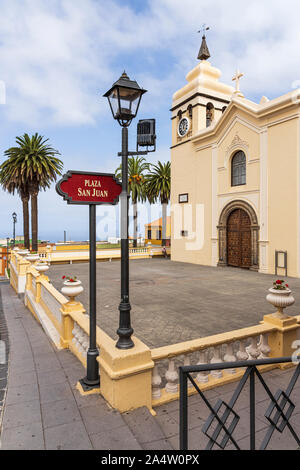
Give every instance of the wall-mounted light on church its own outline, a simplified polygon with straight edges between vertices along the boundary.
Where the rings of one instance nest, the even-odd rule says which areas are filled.
[[[119,338],[115,346],[120,349],[127,349],[132,348],[134,344],[131,338],[133,331],[130,318],[131,306],[129,300],[129,250],[128,227],[128,201],[129,197],[128,192],[128,128],[133,118],[137,115],[142,95],[147,91],[139,87],[136,81],[130,80],[124,70],[122,75],[104,95],[108,100],[114,119],[116,119],[122,127],[122,191],[120,196],[121,214],[121,301],[119,305],[119,310],[120,314],[119,321],[119,327],[117,331]]]

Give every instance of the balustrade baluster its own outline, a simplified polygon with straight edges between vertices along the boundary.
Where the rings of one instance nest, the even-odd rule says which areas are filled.
[[[223,362],[220,355],[220,346],[218,346],[213,348],[213,356],[210,362],[212,364],[219,363]],[[223,374],[222,370],[212,370],[211,373],[212,377],[216,378],[220,378],[224,375]]]
[[[235,362],[236,360],[236,358],[233,352],[233,343],[230,343],[226,345],[226,353],[224,356],[224,361],[227,362]],[[231,369],[226,369],[226,372],[229,374],[234,374],[236,373],[236,369],[234,368],[229,368]]]
[[[260,335],[260,341],[258,347],[259,352],[260,350],[260,355],[257,357],[260,359],[268,358],[271,349],[268,344],[268,335],[267,333]]]
[[[250,338],[250,344],[247,348],[246,346],[246,351],[249,355],[249,360],[256,360],[260,354],[260,352],[258,348],[257,339],[257,337],[255,336]]]
[[[243,339],[239,341],[239,349],[237,352],[236,356],[239,361],[244,361],[248,360],[249,356],[249,355],[246,351],[246,339]]]
[[[190,354],[185,354],[184,357],[184,364],[182,365],[187,366],[191,365],[191,358]],[[193,385],[191,381],[189,380],[187,381],[188,385],[188,388],[193,388]]]
[[[152,374],[152,397],[153,399],[157,399],[160,398],[161,394],[161,386],[162,380],[160,375],[159,372],[158,364],[156,363],[155,363]]]
[[[199,383],[207,383],[209,379],[209,371],[202,371],[198,373],[196,378]],[[208,363],[207,358],[207,351],[205,350],[201,350],[199,353],[199,360],[197,363],[197,365],[207,364]]]
[[[175,368],[175,360],[176,359],[172,358],[168,360],[168,369],[165,375],[165,376],[167,380],[166,388],[166,392],[171,393],[176,393],[178,390],[178,374]]]

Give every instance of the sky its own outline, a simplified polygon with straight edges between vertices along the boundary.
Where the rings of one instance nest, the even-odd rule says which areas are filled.
[[[16,136],[37,132],[49,139],[49,143],[61,153],[64,169],[113,173],[120,163],[121,128],[112,117],[107,100],[102,96],[122,74],[123,70],[143,88],[148,90],[142,99],[138,115],[129,128],[129,145],[131,150],[135,150],[137,119],[156,118],[157,151],[146,156],[149,163],[170,160],[171,131],[170,110],[173,93],[186,84],[186,74],[196,65],[201,36],[198,32],[203,23],[208,24],[207,41],[211,55],[210,62],[222,71],[221,81],[230,84],[237,67],[245,74],[239,85],[246,98],[259,102],[263,95],[271,99],[300,87],[300,34],[299,21],[300,5],[298,0],[238,1],[234,0],[109,0],[0,0],[0,162],[4,162],[4,151],[15,144]],[[54,184],[49,191],[39,193],[39,239],[53,241],[62,240],[64,229],[69,240],[88,240],[88,207],[67,205],[56,192]],[[22,204],[17,195],[12,196],[0,190],[0,238],[13,235],[12,212],[17,212],[16,235],[22,235]],[[116,235],[118,207],[98,206],[97,211],[97,235],[100,240]],[[141,209],[139,233],[144,234],[144,224],[159,217],[161,209],[158,204],[150,208],[146,205]]]

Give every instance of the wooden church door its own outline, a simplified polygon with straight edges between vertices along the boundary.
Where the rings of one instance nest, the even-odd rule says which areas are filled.
[[[234,209],[229,216],[227,222],[227,265],[246,268],[251,267],[251,223],[248,215],[243,209]]]

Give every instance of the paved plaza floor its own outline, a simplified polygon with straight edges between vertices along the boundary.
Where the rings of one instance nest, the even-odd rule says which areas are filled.
[[[226,267],[208,267],[192,264],[175,262],[167,259],[130,260],[130,300],[132,308],[132,325],[136,336],[151,348],[163,346],[258,324],[265,314],[273,313],[274,309],[266,300],[268,289],[276,278],[275,275],[268,275],[242,269]],[[97,324],[113,338],[115,338],[119,320],[120,280],[120,261],[97,262]],[[86,290],[78,298],[88,311],[89,305],[89,264],[85,263],[69,265],[53,265],[48,272],[49,278],[57,289],[62,288],[62,275],[78,276]],[[296,303],[288,309],[290,314],[300,314],[300,278],[285,278],[292,289]]]

